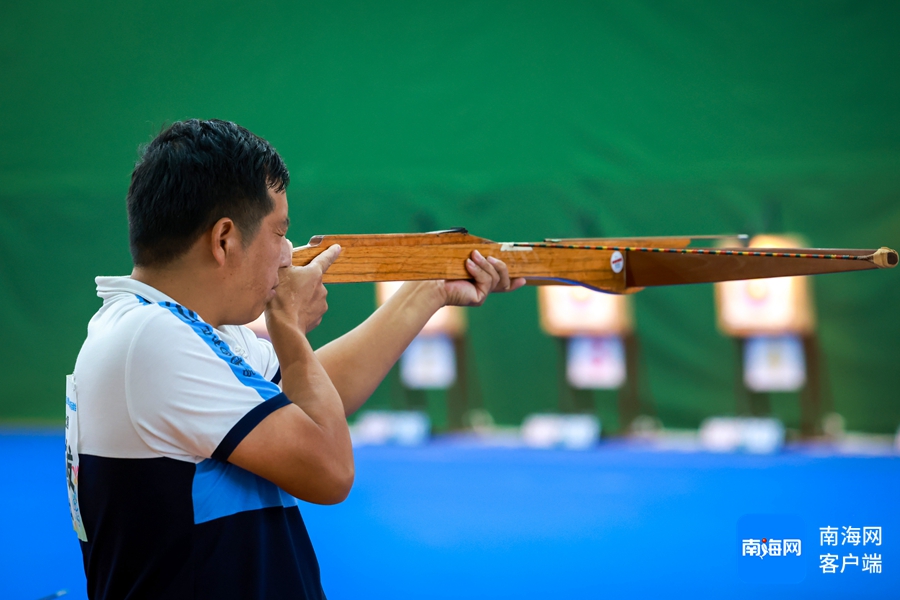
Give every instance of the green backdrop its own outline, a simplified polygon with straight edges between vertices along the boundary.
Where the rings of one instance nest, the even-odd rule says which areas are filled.
[[[590,2],[508,1],[238,2],[3,2],[0,12],[0,329],[8,352],[0,392],[0,419],[62,421],[63,376],[71,370],[89,318],[98,306],[92,276],[130,272],[124,198],[137,149],[167,122],[192,117],[233,119],[273,142],[291,169],[291,238],[298,244],[313,234],[414,231],[459,226],[494,240],[533,240],[545,237],[782,231],[802,233],[812,245],[838,247],[900,246],[900,5],[894,2],[826,1],[741,3],[653,1]],[[821,334],[834,406],[854,429],[891,433],[899,424],[900,271],[829,275],[814,281]],[[643,392],[667,427],[696,426],[704,416],[734,412],[736,348],[715,330],[712,286],[647,290],[636,297],[637,328],[642,342]],[[553,409],[557,401],[557,347],[538,330],[535,289],[526,289],[469,311],[473,368],[486,407],[500,423],[517,424],[529,412]],[[317,345],[355,325],[374,307],[371,285],[332,286],[331,310],[313,338]],[[776,410],[796,424],[795,397],[777,398]],[[384,406],[388,392],[381,388],[372,403]]]

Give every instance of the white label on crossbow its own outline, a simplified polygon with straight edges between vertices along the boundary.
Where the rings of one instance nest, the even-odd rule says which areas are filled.
[[[624,258],[620,251],[614,251],[610,257],[610,261],[611,267],[613,272],[617,274],[623,270],[624,266]]]
[[[513,242],[509,243],[502,243],[500,249],[500,250],[505,252],[512,251],[532,251],[533,249],[527,246],[520,246]]]

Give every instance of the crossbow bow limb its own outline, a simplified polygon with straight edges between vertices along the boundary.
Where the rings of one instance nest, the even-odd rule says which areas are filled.
[[[722,248],[690,248],[693,241],[719,236],[682,237],[587,238],[547,239],[541,242],[496,242],[469,234],[463,227],[444,231],[416,234],[327,235],[314,236],[308,244],[293,249],[293,265],[305,266],[316,256],[334,244],[342,246],[341,254],[324,275],[324,283],[471,279],[464,262],[475,249],[486,257],[492,256],[505,262],[511,278],[525,277],[530,285],[578,285],[609,293],[632,293],[645,287],[817,274],[896,267],[899,253],[891,249],[820,249],[728,247]]]

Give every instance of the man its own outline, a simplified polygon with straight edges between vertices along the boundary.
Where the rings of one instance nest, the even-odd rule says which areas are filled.
[[[130,277],[97,278],[98,294],[105,301],[88,326],[88,336],[77,359],[67,416],[71,500],[82,547],[90,598],[324,598],[316,559],[294,497],[321,504],[339,503],[348,495],[354,478],[354,462],[346,418],[363,404],[432,314],[443,305],[480,305],[489,293],[520,288],[524,280],[510,280],[504,263],[473,253],[466,265],[474,281],[408,283],[358,328],[314,352],[305,335],[318,324],[327,308],[322,276],[341,251],[334,245],[304,268],[292,267],[288,240],[287,168],[267,141],[230,122],[190,120],[172,125],[147,146],[133,173],[127,201],[134,270]],[[260,341],[244,326],[264,312],[272,343]]]

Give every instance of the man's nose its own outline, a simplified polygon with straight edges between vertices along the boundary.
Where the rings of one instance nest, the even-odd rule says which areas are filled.
[[[293,246],[291,242],[286,238],[285,238],[279,267],[289,267],[292,263],[292,254]]]

